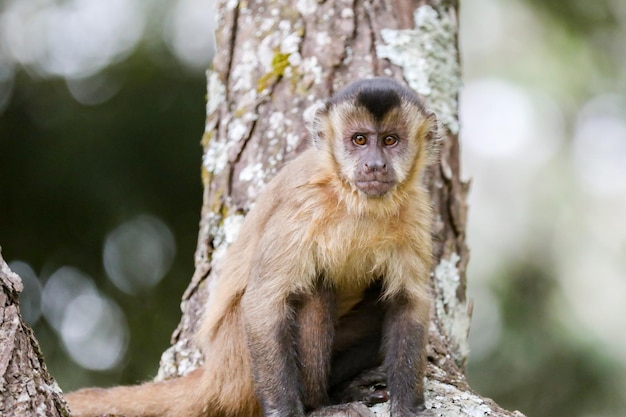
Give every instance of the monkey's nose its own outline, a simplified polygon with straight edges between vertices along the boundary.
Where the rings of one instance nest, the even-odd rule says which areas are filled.
[[[380,161],[372,161],[370,162],[365,162],[364,165],[365,171],[369,173],[370,172],[376,172],[381,171],[379,172],[385,173],[386,171],[386,164]]]

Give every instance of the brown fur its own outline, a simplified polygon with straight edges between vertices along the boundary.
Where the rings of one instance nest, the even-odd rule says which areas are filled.
[[[391,108],[381,120],[375,120],[357,102],[346,100],[331,104],[318,113],[316,143],[287,166],[274,178],[247,217],[237,240],[231,246],[208,304],[209,308],[197,334],[197,342],[205,352],[204,367],[190,375],[162,383],[150,383],[134,387],[119,387],[108,390],[81,390],[66,397],[76,417],[114,413],[127,416],[189,417],[302,416],[307,411],[328,405],[329,382],[335,374],[338,385],[346,376],[380,363],[380,346],[391,389],[392,413],[397,417],[415,414],[423,402],[424,343],[428,325],[431,254],[429,197],[419,182],[420,173],[430,156],[434,119],[415,103],[403,100],[400,107]],[[388,158],[387,168],[394,173],[364,173],[358,151],[346,152],[351,145],[349,134],[363,129],[392,131],[401,135],[403,150],[386,149],[368,154]],[[393,189],[381,196],[366,196],[355,185],[355,175],[373,175],[395,179]],[[359,406],[340,408],[348,414],[364,414]]]

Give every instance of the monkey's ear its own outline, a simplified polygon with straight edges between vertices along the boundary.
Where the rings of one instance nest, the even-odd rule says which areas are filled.
[[[324,133],[324,122],[327,116],[329,108],[328,103],[320,101],[319,100],[305,110],[303,114],[303,118],[306,126],[309,131],[312,144],[317,147],[322,147],[325,140]]]
[[[428,157],[431,163],[437,160],[439,156],[439,151],[440,143],[444,136],[443,128],[440,124],[437,118],[435,113],[431,111],[426,111],[426,121],[429,125],[429,130],[426,136],[426,149]]]
[[[426,111],[426,115],[425,113],[427,123],[430,125],[429,131],[427,139],[429,141],[439,141],[442,137],[441,127],[439,124],[437,117],[435,113],[431,111]]]

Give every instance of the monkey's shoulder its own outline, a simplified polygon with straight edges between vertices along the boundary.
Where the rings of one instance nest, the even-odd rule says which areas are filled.
[[[320,166],[319,150],[308,149],[284,165],[278,173],[267,185],[257,201],[255,210],[267,215],[297,215],[310,206],[323,204],[326,199],[323,191],[321,191],[320,182],[329,183],[332,177],[324,167]]]

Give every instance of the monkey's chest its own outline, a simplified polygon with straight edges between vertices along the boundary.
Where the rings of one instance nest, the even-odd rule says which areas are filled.
[[[364,292],[376,279],[384,279],[393,256],[394,244],[385,231],[378,227],[346,228],[339,227],[335,229],[334,233],[319,237],[317,244],[317,255],[318,271],[322,272],[324,279],[333,286],[336,292],[338,312],[340,316],[354,307],[363,297]]]

